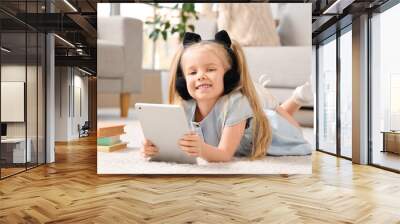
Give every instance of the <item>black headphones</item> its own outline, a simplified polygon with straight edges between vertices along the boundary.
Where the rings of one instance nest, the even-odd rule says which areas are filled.
[[[240,75],[238,69],[237,60],[236,56],[231,47],[231,40],[228,34],[225,30],[221,30],[215,34],[215,40],[211,40],[221,44],[222,44],[227,51],[231,59],[232,63],[231,67],[224,75],[224,90],[223,94],[225,95],[229,93],[239,85]],[[184,100],[188,100],[192,99],[187,89],[186,81],[180,64],[180,59],[179,59],[176,76],[175,88],[178,93]],[[183,39],[183,43],[184,49],[194,43],[197,43],[201,41],[201,36],[195,33],[185,32]]]

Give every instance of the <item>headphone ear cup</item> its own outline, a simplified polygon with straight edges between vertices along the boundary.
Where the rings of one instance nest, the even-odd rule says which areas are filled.
[[[188,100],[192,99],[192,98],[189,93],[187,89],[186,81],[184,77],[180,76],[179,75],[176,79],[175,86],[178,93],[184,100]]]
[[[225,73],[224,78],[224,94],[228,94],[229,93],[239,85],[240,77],[238,73],[234,70],[232,69],[230,69]]]

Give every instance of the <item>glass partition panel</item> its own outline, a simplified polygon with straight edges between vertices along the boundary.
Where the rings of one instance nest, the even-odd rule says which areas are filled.
[[[28,168],[33,167],[37,165],[38,149],[37,136],[38,118],[37,120],[38,110],[37,103],[38,93],[37,83],[38,75],[38,65],[37,67],[38,59],[38,51],[37,47],[38,43],[38,37],[36,32],[27,32],[27,76],[26,87],[27,91],[26,96],[26,100],[27,108],[26,106],[27,116],[27,150],[31,152],[28,154],[30,157],[27,164]]]
[[[1,115],[1,130],[0,159],[0,178],[6,177],[36,166],[45,162],[45,66],[46,54],[45,45],[46,43],[45,34],[33,27],[22,22],[28,17],[27,13],[31,13],[31,20],[39,19],[32,14],[45,12],[45,0],[36,0],[34,1],[0,1],[0,6],[3,10],[0,13],[0,37],[1,55],[0,59],[1,73],[0,77],[1,103],[0,107]],[[31,21],[34,25],[36,21]]]
[[[26,60],[27,56],[26,39],[26,32],[3,32],[1,35],[1,46],[3,50],[1,50],[1,108],[0,106],[1,114],[2,131],[1,148],[1,161],[2,171],[1,169],[2,178],[26,170],[26,162],[30,160],[31,151],[27,151],[26,132],[25,102],[26,96],[26,77],[27,71]]]
[[[37,137],[38,141],[38,164],[42,164],[45,163],[45,114],[45,92],[46,94],[45,87],[46,87],[45,82],[45,62],[46,58],[45,45],[46,44],[45,35],[39,32],[38,39],[38,75],[37,79],[38,83],[38,106],[37,104],[38,110],[38,133]]]

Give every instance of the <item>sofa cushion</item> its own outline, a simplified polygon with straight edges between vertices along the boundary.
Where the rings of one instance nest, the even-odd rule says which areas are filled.
[[[264,74],[267,75],[270,80],[269,86],[275,87],[294,88],[303,84],[309,80],[311,75],[311,54],[312,50],[311,47],[302,47],[294,46],[292,47],[245,47],[243,48],[248,66],[249,71],[254,81],[258,81],[259,77]]]
[[[97,64],[98,68],[97,67],[99,77],[118,77],[122,78],[125,68],[124,61],[125,63],[123,46],[120,44],[112,43],[108,41],[102,40],[98,40],[97,45],[97,60],[98,60]],[[114,60],[110,60],[111,57]]]

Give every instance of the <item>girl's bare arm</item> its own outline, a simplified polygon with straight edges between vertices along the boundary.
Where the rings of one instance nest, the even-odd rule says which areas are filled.
[[[246,119],[236,125],[224,128],[222,134],[220,142],[217,148],[211,145],[205,144],[201,152],[201,157],[210,162],[224,162],[231,161],[237,148],[238,147],[243,136],[246,123]]]

